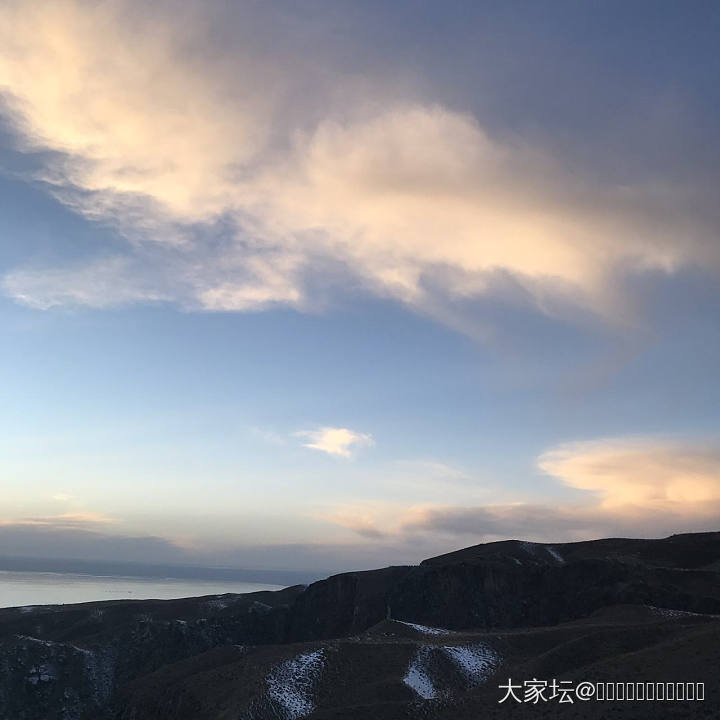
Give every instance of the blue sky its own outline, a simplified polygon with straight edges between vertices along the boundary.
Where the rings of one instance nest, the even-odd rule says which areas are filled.
[[[336,569],[408,562],[475,542],[514,537],[556,542],[611,535],[651,536],[717,527],[720,510],[719,382],[720,222],[716,200],[720,176],[717,32],[720,16],[715,3],[524,2],[158,3],[29,0],[5,3],[0,12],[0,372],[2,378],[0,538],[7,554],[43,554],[166,562]]]

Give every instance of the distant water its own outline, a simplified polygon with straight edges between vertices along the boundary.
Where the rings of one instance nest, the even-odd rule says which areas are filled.
[[[228,593],[246,593],[264,590],[279,590],[284,586],[233,581],[222,581],[203,580],[99,576],[61,573],[0,571],[0,607],[25,606],[125,599],[167,599]]]

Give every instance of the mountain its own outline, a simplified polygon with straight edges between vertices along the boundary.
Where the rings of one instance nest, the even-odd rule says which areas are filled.
[[[553,545],[514,541],[483,544],[426,560],[419,565],[340,574],[311,584],[277,591],[160,601],[117,601],[0,610],[0,720],[248,720],[316,718],[453,718],[559,717],[568,718],[717,718],[720,712],[720,533],[697,533],[656,540],[613,539]],[[571,692],[580,682],[644,684],[690,683],[694,693],[702,684],[705,700],[643,701],[582,700]],[[555,699],[498,704],[511,677],[524,701],[534,679],[555,683]]]

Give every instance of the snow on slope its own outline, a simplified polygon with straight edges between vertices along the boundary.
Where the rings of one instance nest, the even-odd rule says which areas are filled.
[[[403,681],[408,686],[418,695],[425,700],[432,699],[437,697],[437,692],[431,679],[428,673],[428,667],[432,646],[421,646],[411,661]]]
[[[467,647],[445,646],[442,651],[453,661],[471,684],[480,684],[486,681],[492,674],[499,663],[500,657],[490,646],[480,643]]]
[[[69,642],[57,642],[19,634],[14,637],[27,648],[34,647],[34,661],[28,667],[26,681],[33,685],[64,679],[62,669],[81,658],[83,670],[80,682],[85,683],[95,703],[99,704],[108,701],[115,687],[115,676],[116,662],[115,653],[112,648],[90,649],[77,646]],[[64,706],[65,717],[76,717]],[[69,696],[64,695],[66,701]]]
[[[481,643],[468,646],[423,646],[419,647],[408,667],[407,673],[403,679],[404,684],[411,688],[421,699],[428,700],[449,695],[449,689],[438,688],[438,682],[431,677],[431,660],[433,653],[442,653],[456,666],[468,684],[473,686],[485,683],[494,672],[500,661],[500,655],[488,645]]]
[[[413,623],[396,620],[394,621],[409,627],[423,634],[428,635],[445,635],[452,634],[452,631],[445,629],[439,628],[435,628]]]
[[[281,706],[286,720],[297,720],[310,714],[314,709],[312,694],[313,688],[319,677],[325,665],[325,657],[323,649],[299,655],[284,662],[272,669],[267,678],[269,696]]]
[[[566,562],[562,556],[555,548],[550,546],[546,546],[545,548],[548,553],[556,560],[561,564],[565,564]]]
[[[658,615],[668,618],[672,618],[696,616],[700,616],[701,614],[688,611],[684,611],[647,605],[646,607],[648,608]]]

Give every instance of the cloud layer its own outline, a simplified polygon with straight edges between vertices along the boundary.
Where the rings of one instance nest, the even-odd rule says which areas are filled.
[[[272,545],[245,547],[193,547],[160,537],[134,537],[123,533],[122,524],[102,514],[81,512],[0,520],[0,539],[3,551],[7,555],[108,560],[121,558],[141,562],[223,562],[236,566],[268,560],[272,567],[291,566],[286,559],[300,552],[307,567],[343,568],[343,558],[353,558],[352,567],[372,567],[389,561],[416,562],[427,556],[475,543],[512,538],[549,542],[560,542],[611,536],[657,537],[679,532],[715,530],[720,522],[720,447],[715,440],[677,440],[658,438],[608,439],[563,445],[543,454],[538,460],[539,468],[567,488],[579,491],[574,500],[510,502],[456,505],[363,499],[363,488],[355,488],[355,499],[338,505],[324,504],[315,519],[348,529],[348,537],[314,545]],[[308,444],[315,449],[345,458],[352,451],[357,433],[339,428],[322,428]],[[450,476],[451,482],[467,482],[467,477]]]
[[[276,306],[311,307],[331,287],[349,284],[436,315],[448,304],[460,304],[511,288],[515,300],[552,314],[578,309],[621,322],[628,312],[620,281],[629,274],[674,271],[699,264],[715,272],[720,264],[711,228],[692,217],[692,190],[664,186],[604,187],[569,172],[559,161],[515,138],[492,138],[472,116],[417,97],[408,87],[392,88],[381,78],[354,78],[322,65],[307,46],[298,49],[286,27],[286,48],[270,53],[251,41],[253,26],[264,21],[250,5],[244,6],[236,42],[214,48],[212,24],[199,6],[187,6],[177,19],[162,3],[141,18],[133,2],[9,1],[0,8],[0,83],[19,138],[26,148],[54,151],[40,179],[61,201],[92,220],[109,223],[129,240],[121,256],[100,255],[69,267],[18,267],[1,281],[4,291],[19,302],[41,309],[62,305],[107,306],[139,302],[172,302],[188,308],[240,312]]]
[[[110,561],[122,561],[143,563],[164,562],[187,562],[188,554],[173,542],[159,537],[143,537],[107,534],[102,526],[97,527],[77,517],[74,522],[62,517],[57,519],[45,518],[40,522],[10,522],[0,523],[0,546],[4,556]]]
[[[448,542],[475,542],[514,538],[553,542],[609,536],[662,536],[677,532],[715,529],[720,521],[720,446],[715,442],[676,441],[653,438],[621,438],[564,445],[542,455],[538,461],[539,468],[568,487],[582,491],[576,500],[550,504],[529,502],[467,506],[417,505],[413,507],[382,504],[342,508],[326,517],[368,538],[387,538],[391,536],[404,541],[413,536],[439,536],[448,538]]]

